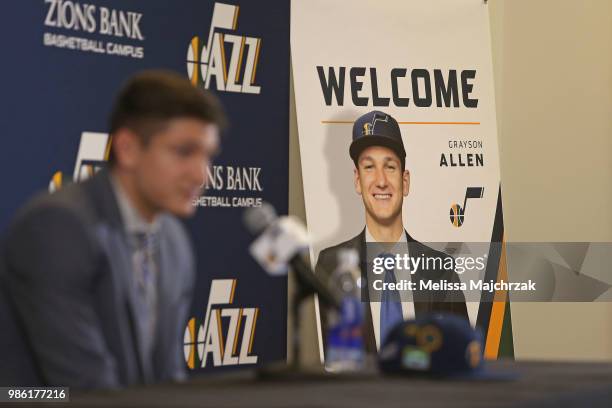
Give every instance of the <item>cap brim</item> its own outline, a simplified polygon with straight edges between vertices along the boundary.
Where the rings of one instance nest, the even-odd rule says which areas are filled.
[[[381,146],[386,147],[394,151],[398,156],[401,159],[405,158],[406,154],[403,145],[397,141],[385,136],[375,135],[368,135],[355,140],[351,144],[349,150],[350,157],[355,161],[357,161],[362,151],[371,146]]]

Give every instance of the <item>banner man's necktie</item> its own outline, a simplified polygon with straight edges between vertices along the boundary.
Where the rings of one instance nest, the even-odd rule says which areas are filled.
[[[381,295],[380,316],[380,330],[379,332],[380,344],[383,343],[387,335],[392,328],[403,320],[402,307],[399,295],[396,290],[391,290],[385,289]],[[384,283],[396,283],[394,269],[389,269],[385,268]],[[395,258],[390,254],[382,254],[378,257],[387,258]]]

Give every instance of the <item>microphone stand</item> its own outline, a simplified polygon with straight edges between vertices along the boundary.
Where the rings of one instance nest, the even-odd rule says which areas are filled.
[[[319,294],[319,300],[331,307],[335,308],[339,308],[340,303],[328,288],[319,284],[313,286],[313,279],[317,279],[312,272],[306,272],[310,275],[306,275],[301,271],[297,271],[296,268],[292,268],[293,274],[295,278],[296,286],[292,301],[292,321],[293,335],[291,346],[293,358],[291,363],[274,364],[258,369],[259,378],[276,380],[281,379],[287,380],[302,379],[305,377],[319,377],[327,373],[320,367],[314,367],[314,369],[305,370],[301,363],[301,341],[300,337],[301,329],[301,307],[304,301],[309,297],[315,294]]]

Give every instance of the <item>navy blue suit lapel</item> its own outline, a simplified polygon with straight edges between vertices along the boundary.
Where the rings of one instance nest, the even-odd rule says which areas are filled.
[[[358,247],[361,263],[362,280],[364,280],[363,284],[366,289],[363,294],[367,297],[361,300],[365,302],[364,324],[365,328],[364,333],[364,341],[365,347],[368,352],[375,353],[377,352],[376,342],[370,305],[369,300],[369,286],[367,270],[368,267],[367,262],[367,250],[365,234],[365,227],[359,236],[358,234]]]
[[[102,225],[106,225],[105,232],[101,237],[107,256],[113,279],[117,282],[120,293],[119,299],[125,299],[125,307],[128,314],[128,320],[132,337],[132,342],[137,358],[139,368],[144,382],[149,382],[153,380],[153,374],[150,359],[145,356],[141,345],[143,334],[139,331],[137,323],[138,316],[136,304],[132,257],[128,238],[124,228],[114,191],[111,185],[110,175],[106,170],[102,170],[86,183],[86,188],[92,196],[93,202],[100,217]]]
[[[172,304],[173,295],[177,282],[173,277],[171,272],[177,267],[176,260],[171,259],[170,254],[170,243],[163,230],[163,222],[159,232],[159,244],[157,276],[158,293],[157,304],[157,317],[155,353],[155,370],[160,373],[164,370],[161,366],[167,359],[168,354],[173,347],[171,335],[175,334],[176,328],[175,315],[176,311]]]
[[[412,276],[414,281],[417,282],[417,287],[415,291],[413,291],[413,300],[415,311],[415,317],[418,318],[426,314],[431,313],[432,309],[435,305],[433,302],[432,293],[426,290],[420,290],[419,281],[426,279],[430,279],[430,277],[424,277],[422,269],[417,269]],[[419,256],[426,251],[427,247],[413,238],[406,231],[406,235],[408,242],[410,257]]]

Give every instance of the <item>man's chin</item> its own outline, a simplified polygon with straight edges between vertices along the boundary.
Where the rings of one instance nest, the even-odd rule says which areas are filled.
[[[195,214],[196,208],[190,201],[188,204],[184,204],[175,206],[171,208],[168,208],[167,211],[173,215],[182,218],[187,218],[192,216]]]
[[[368,211],[371,219],[379,225],[384,226],[389,226],[396,222],[397,218],[401,216],[401,212],[383,211]]]

